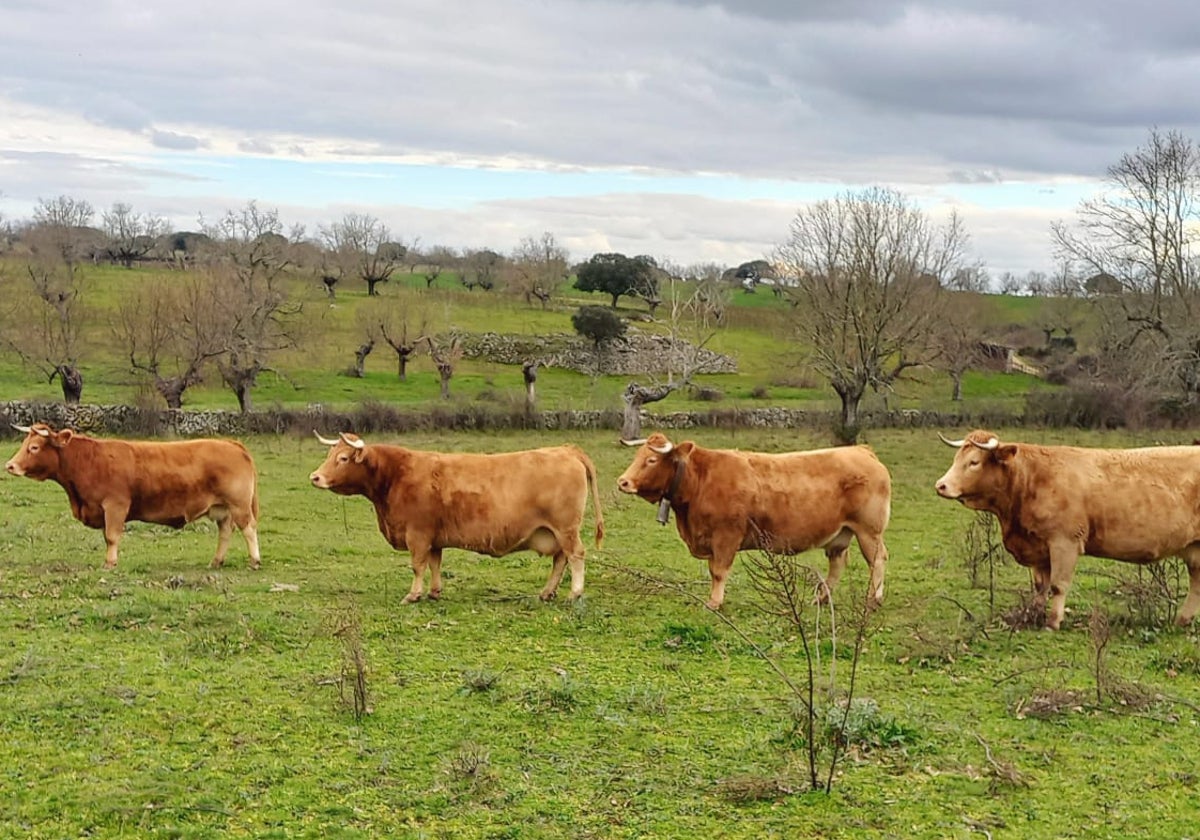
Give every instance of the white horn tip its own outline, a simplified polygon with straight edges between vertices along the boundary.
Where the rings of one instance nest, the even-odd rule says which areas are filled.
[[[632,447],[642,445],[646,443],[648,439],[640,439],[628,440],[622,438],[620,441],[623,445]]]

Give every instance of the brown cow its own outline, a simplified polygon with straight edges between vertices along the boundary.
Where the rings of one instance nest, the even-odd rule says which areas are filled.
[[[958,501],[970,509],[989,511],[998,517],[1005,546],[1019,564],[1033,568],[1036,603],[1044,608],[1048,593],[1052,601],[1046,627],[1058,629],[1064,616],[1065,601],[1079,554],[1147,564],[1168,556],[1181,556],[1189,568],[1190,590],[1177,620],[1187,625],[1200,607],[1200,452],[1192,445],[1110,450],[1000,442],[993,433],[977,429],[960,441],[941,440],[958,449],[951,467],[934,485],[939,496]]]
[[[253,461],[246,448],[236,441],[205,439],[170,442],[144,442],[95,439],[68,429],[56,431],[41,422],[30,427],[14,426],[27,434],[18,452],[6,464],[7,473],[39,480],[53,480],[65,489],[75,518],[92,528],[103,529],[107,546],[105,569],[115,567],[125,523],[134,520],[179,527],[206,515],[218,523],[218,547],[211,566],[220,567],[226,558],[233,526],[237,524],[248,544],[251,568],[259,568],[260,556],[256,527],[258,516],[257,475]]]
[[[375,444],[368,446],[355,434],[342,433],[339,439],[316,438],[332,448],[323,464],[309,476],[314,486],[343,495],[364,495],[374,504],[381,533],[395,549],[411,552],[414,581],[403,602],[411,603],[422,597],[425,566],[430,568],[430,599],[440,598],[442,589],[441,568],[443,548],[460,548],[496,557],[527,549],[553,557],[552,573],[540,595],[543,601],[553,599],[568,562],[571,570],[571,599],[581,596],[584,588],[584,545],[579,537],[590,483],[594,510],[596,547],[602,544],[604,528],[593,462],[580,448],[570,445],[499,454],[442,453]]]
[[[668,507],[675,512],[678,531],[694,557],[708,560],[711,579],[709,608],[718,610],[723,602],[726,579],[737,551],[756,548],[791,555],[818,547],[824,548],[830,564],[823,601],[837,584],[846,565],[851,538],[855,537],[870,569],[869,592],[875,603],[882,602],[887,552],[883,537],[890,515],[890,475],[869,448],[860,446],[776,454],[702,448],[689,440],[674,446],[662,433],[655,433],[645,441],[625,441],[629,445],[642,445],[631,464],[618,480],[619,490],[660,504],[659,523],[666,524]]]

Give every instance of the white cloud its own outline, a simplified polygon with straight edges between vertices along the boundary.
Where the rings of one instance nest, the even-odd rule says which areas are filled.
[[[1165,0],[1150,13],[1130,15],[1127,3],[1017,0],[982,7],[966,0],[924,0],[904,5],[876,0],[823,4],[770,0],[556,0],[458,0],[452,3],[374,0],[347,5],[315,0],[148,4],[122,0],[67,0],[45,5],[1,0],[5,25],[0,31],[0,206],[11,216],[45,195],[76,194],[100,206],[117,199],[186,220],[205,208],[233,206],[250,197],[294,211],[299,220],[329,218],[331,207],[375,209],[428,242],[504,245],[532,232],[551,229],[581,257],[598,247],[701,259],[752,259],[785,233],[787,219],[814,186],[893,185],[951,203],[958,192],[978,252],[990,265],[1050,268],[1046,237],[1044,204],[1002,206],[977,200],[977,190],[1026,182],[1092,178],[1144,140],[1149,127],[1200,130],[1200,89],[1190,83],[1200,68],[1200,11],[1194,4]],[[506,202],[483,188],[474,196],[456,175],[453,199],[438,196],[435,183],[385,202],[360,185],[379,176],[349,161],[512,174],[515,190]],[[564,182],[596,172],[612,173],[614,189],[530,195],[528,174],[560,173]],[[716,174],[744,185],[744,193],[680,195],[681,177]],[[255,160],[297,164],[289,179],[240,180]]]

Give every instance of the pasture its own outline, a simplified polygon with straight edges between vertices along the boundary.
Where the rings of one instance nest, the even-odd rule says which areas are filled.
[[[975,515],[932,491],[953,455],[930,431],[872,430],[864,435],[894,476],[886,599],[866,633],[853,693],[863,704],[828,794],[809,792],[794,699],[763,655],[799,680],[807,667],[795,631],[764,613],[741,558],[734,566],[722,619],[702,607],[709,585],[705,563],[689,557],[673,526],[656,525],[654,505],[617,493],[614,481],[632,457],[609,433],[375,436],[418,448],[495,452],[570,441],[583,445],[598,465],[608,535],[603,550],[593,550],[590,505],[584,529],[588,553],[587,594],[577,603],[537,601],[550,561],[524,553],[496,559],[447,550],[443,600],[401,605],[411,580],[407,556],[387,547],[366,499],[336,497],[307,483],[327,450],[310,437],[247,438],[260,470],[262,570],[251,571],[239,536],[223,569],[209,570],[216,526],[200,522],[181,531],[131,523],[115,571],[103,571],[103,536],[73,520],[60,487],[0,475],[0,836],[601,838],[622,837],[1187,837],[1200,831],[1200,649],[1196,632],[1150,622],[1130,597],[1142,577],[1132,565],[1081,559],[1062,632],[1011,629],[1000,619],[1028,586],[1028,574],[1003,555],[990,586],[969,587],[962,540]],[[996,431],[1036,442],[1116,446],[1191,441],[1192,432]],[[780,451],[828,445],[812,431],[701,431],[692,437],[704,445]],[[808,609],[821,685],[834,665],[844,691],[852,658],[852,633],[829,639],[827,614]],[[848,616],[866,584],[866,570],[856,545],[834,605]],[[1112,629],[1098,669],[1091,612],[1105,613]],[[366,713],[355,714],[356,655],[362,665]],[[824,573],[824,556],[813,551],[802,558]],[[7,459],[19,443],[10,435],[1,443]]]

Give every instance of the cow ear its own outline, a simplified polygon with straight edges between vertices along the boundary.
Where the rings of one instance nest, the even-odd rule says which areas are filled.
[[[695,447],[694,441],[686,441],[676,446],[674,451],[678,454],[679,457],[688,458]]]
[[[74,438],[74,432],[70,429],[63,429],[58,432],[53,434],[50,439],[55,447],[64,447]]]
[[[365,457],[366,449],[366,445],[354,448],[353,461],[356,463],[362,463]]]
[[[1006,462],[1015,456],[1018,448],[1016,444],[1006,444],[998,447],[993,453],[994,458],[999,462]]]

